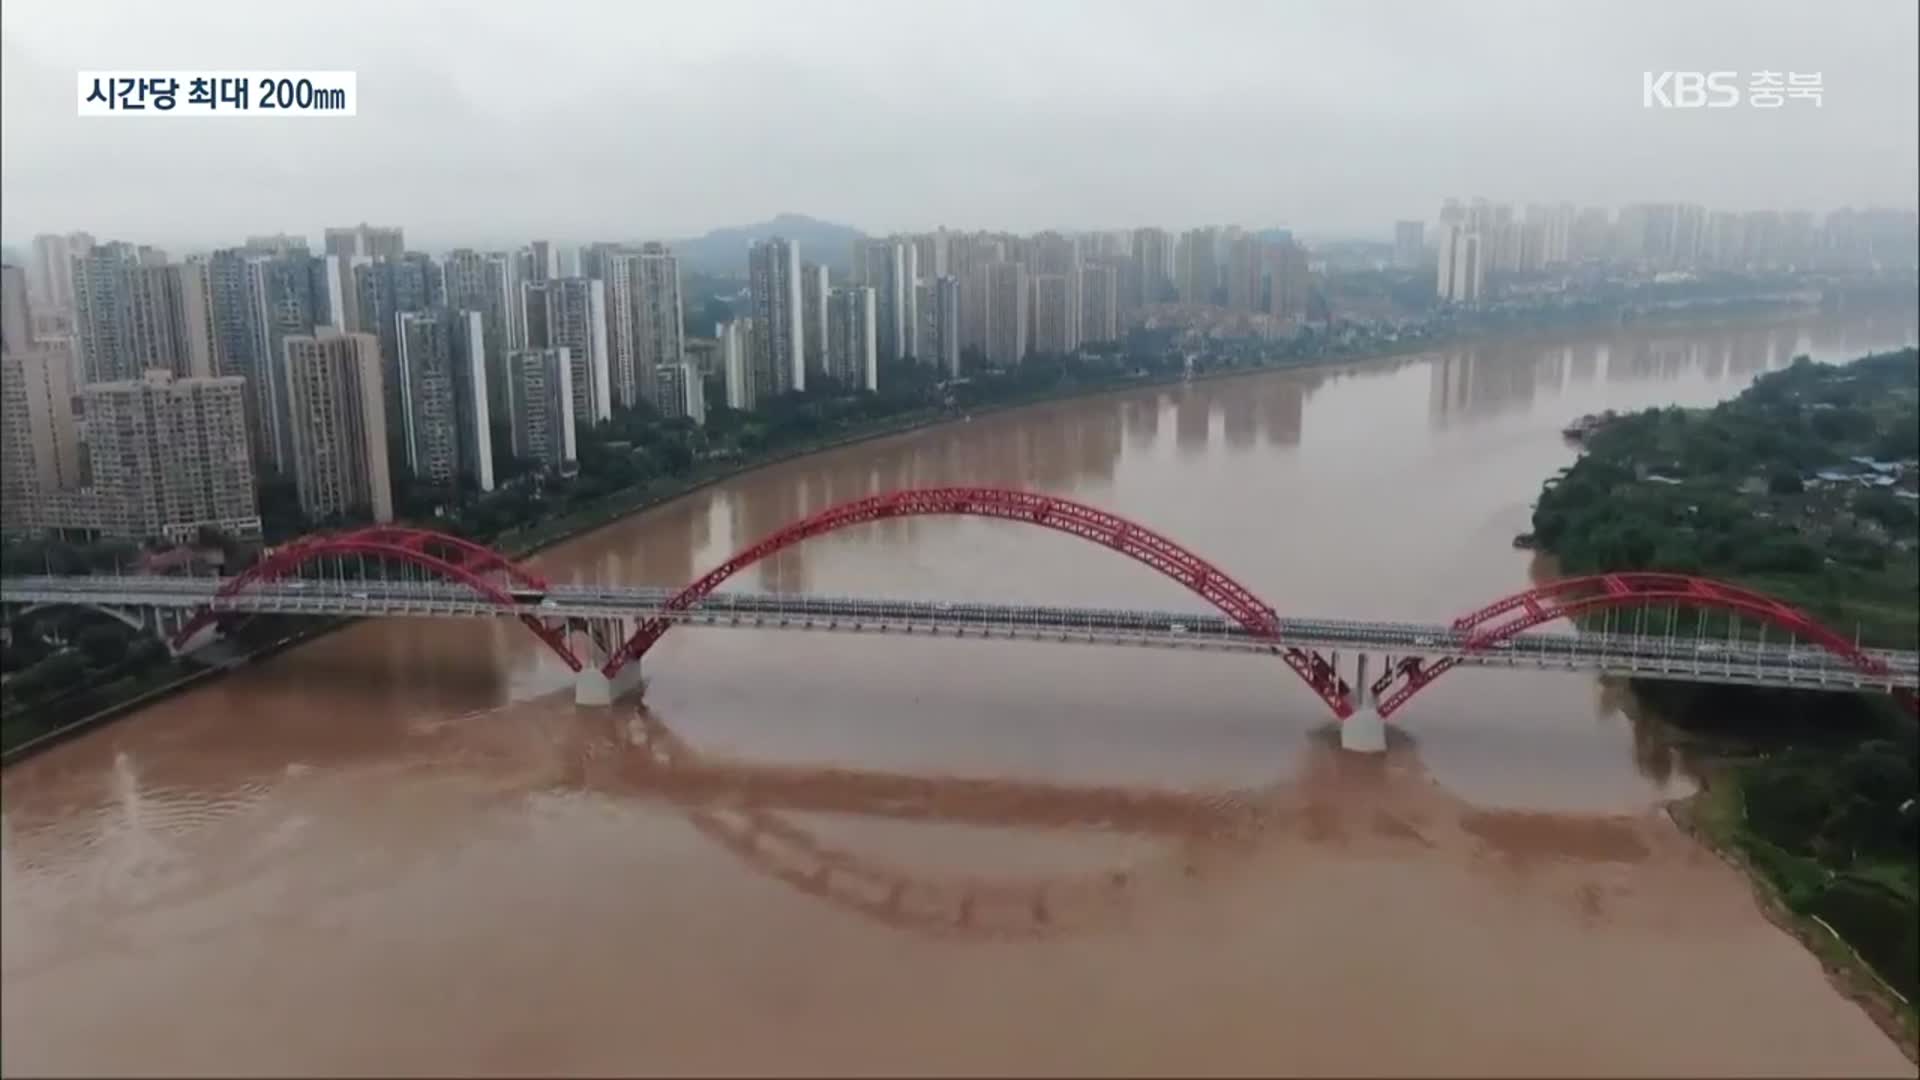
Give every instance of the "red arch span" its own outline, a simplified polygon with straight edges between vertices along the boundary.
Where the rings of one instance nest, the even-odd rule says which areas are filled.
[[[1651,572],[1628,572],[1559,579],[1498,600],[1452,622],[1454,630],[1468,633],[1467,649],[1483,649],[1544,623],[1609,609],[1686,608],[1723,611],[1755,618],[1815,644],[1867,674],[1885,674],[1886,665],[1798,609],[1765,594],[1726,583],[1679,574]],[[1426,667],[1412,660],[1389,670],[1371,685],[1383,718],[1400,708],[1410,697],[1461,662],[1449,656]]]
[[[1351,712],[1349,688],[1323,657],[1310,650],[1282,645],[1278,634],[1279,620],[1275,611],[1234,579],[1170,539],[1115,515],[1073,501],[1032,492],[991,488],[951,487],[896,491],[835,506],[778,530],[741,551],[683,589],[666,604],[669,611],[693,607],[739,571],[782,550],[816,536],[881,520],[911,516],[956,515],[990,518],[1049,528],[1105,546],[1147,565],[1199,595],[1251,633],[1275,640],[1275,652],[1342,718]],[[674,623],[663,615],[646,621],[609,659],[602,670],[610,679],[628,663],[640,659]]]
[[[235,596],[254,586],[287,577],[316,560],[344,556],[366,556],[396,560],[434,573],[448,581],[464,585],[482,597],[510,611],[518,607],[508,589],[518,587],[546,590],[547,581],[497,552],[466,540],[433,531],[390,526],[376,526],[349,532],[305,537],[290,543],[222,585],[215,594],[216,600]],[[518,617],[576,672],[584,667],[568,645],[565,630],[548,626],[532,615],[522,614]],[[195,615],[173,638],[177,648],[216,617],[211,606]]]

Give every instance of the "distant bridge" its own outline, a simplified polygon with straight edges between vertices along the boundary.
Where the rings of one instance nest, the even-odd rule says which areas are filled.
[[[1562,579],[1507,597],[1447,624],[1283,617],[1228,576],[1166,538],[1102,511],[1049,496],[993,489],[947,488],[898,492],[834,507],[775,532],[683,589],[553,584],[493,551],[460,539],[421,530],[381,527],[309,537],[282,547],[239,576],[216,578],[161,576],[20,577],[0,579],[0,604],[17,612],[52,606],[88,607],[168,636],[176,648],[194,648],[221,616],[256,615],[519,619],[577,673],[576,698],[584,704],[607,704],[637,684],[640,657],[676,625],[891,634],[1257,653],[1278,656],[1341,718],[1348,745],[1373,749],[1383,742],[1381,721],[1440,675],[1461,664],[1814,690],[1893,692],[1911,705],[1920,686],[1920,653],[1863,649],[1778,600],[1733,585],[1680,575],[1635,572]],[[1069,532],[1144,562],[1213,604],[1213,612],[888,599],[716,591],[733,573],[809,537],[887,518],[929,514],[985,516]],[[1726,616],[1726,634],[1706,633],[1709,614]],[[1340,671],[1340,650],[1357,655],[1351,680]],[[1575,632],[1538,629],[1575,619]],[[1369,658],[1380,658],[1370,681]]]

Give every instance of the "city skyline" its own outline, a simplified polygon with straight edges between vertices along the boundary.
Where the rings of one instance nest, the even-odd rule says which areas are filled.
[[[438,258],[411,249],[402,223],[325,226],[323,256],[300,235],[249,232],[244,246],[175,260],[164,249],[81,233],[36,235],[29,266],[4,266],[4,408],[19,426],[4,479],[19,526],[177,532],[220,521],[258,528],[254,493],[168,500],[166,514],[142,517],[81,463],[95,446],[72,402],[120,385],[141,400],[222,400],[232,405],[200,449],[181,459],[159,444],[121,451],[157,477],[213,468],[206,453],[247,457],[247,475],[293,475],[308,519],[364,513],[384,522],[415,496],[454,501],[494,490],[496,458],[510,476],[527,469],[566,482],[613,421],[652,416],[706,426],[709,399],[752,413],[795,391],[878,392],[881,368],[908,360],[956,383],[1028,363],[1109,353],[1137,330],[1225,336],[1264,352],[1438,325],[1483,306],[1548,308],[1605,280],[1671,284],[1719,271],[1893,279],[1915,272],[1915,212],[1734,212],[1685,203],[1639,203],[1612,210],[1567,202],[1515,204],[1446,198],[1433,219],[1395,221],[1393,246],[1314,252],[1285,231],[1254,232],[1238,226],[1026,234],[945,231],[850,239],[840,280],[804,244],[775,235],[752,244],[747,283],[694,295],[701,314],[726,317],[707,346],[692,350],[678,254],[662,242],[566,244],[538,238],[507,252],[455,249]],[[1391,268],[1402,278],[1396,307],[1341,291],[1340,275]]]
[[[405,220],[422,247],[498,243],[517,235],[690,237],[717,226],[798,210],[879,233],[935,228],[1085,229],[1157,221],[1173,229],[1231,219],[1327,233],[1373,235],[1450,192],[1486,191],[1517,202],[1548,192],[1581,204],[1616,205],[1658,197],[1743,209],[1910,205],[1917,181],[1913,4],[1877,4],[1874,30],[1804,5],[1585,3],[1554,7],[1496,3],[1409,12],[1400,4],[1234,6],[1230,35],[1207,12],[1049,3],[1014,33],[991,12],[956,7],[907,26],[872,20],[862,5],[818,3],[802,21],[727,2],[647,13],[646,34],[617,32],[624,9],[577,7],[610,25],[586,41],[550,10],[513,12],[464,28],[459,50],[412,49],[443,30],[428,9],[379,8],[386,43],[313,48],[356,11],[346,0],[323,10],[272,14],[244,5],[204,4],[195,19],[133,5],[110,11],[12,3],[5,10],[1,240],[82,227],[164,246],[251,228],[287,228],[289,206],[321,220]],[[73,70],[158,65],[177,68],[335,67],[359,71],[364,102],[358,117],[284,124],[83,120],[73,114]],[[1777,109],[1647,110],[1641,100],[1643,71],[1708,68],[1821,73],[1824,100]],[[527,146],[572,140],[580,149],[561,170],[538,155],[500,155],[525,136]],[[1102,49],[1073,51],[1056,45],[1071,27],[1099,27]],[[475,72],[537,71],[549,64],[567,80],[477,78]],[[144,157],[170,164],[127,184],[124,165]],[[856,123],[794,123],[793,116],[860,118]]]

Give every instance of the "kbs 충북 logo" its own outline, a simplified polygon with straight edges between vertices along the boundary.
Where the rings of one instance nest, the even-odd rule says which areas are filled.
[[[1781,108],[1790,100],[1810,101],[1815,109],[1822,106],[1823,73],[1760,71],[1751,73],[1743,95],[1739,72],[1729,71],[1649,71],[1642,73],[1642,100],[1644,109],[1713,109],[1734,108],[1744,104],[1756,108]]]

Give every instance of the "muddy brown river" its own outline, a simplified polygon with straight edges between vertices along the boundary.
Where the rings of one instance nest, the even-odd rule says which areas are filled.
[[[1396,713],[1389,754],[1358,758],[1335,750],[1323,705],[1275,660],[1235,655],[682,627],[648,655],[644,708],[576,709],[564,667],[517,623],[366,622],[140,712],[5,772],[0,942],[7,1074],[970,1072],[979,1073],[1913,1074],[1914,1067],[1797,943],[1764,920],[1744,879],[1670,825],[1660,803],[1692,790],[1685,769],[1613,689],[1583,675],[1456,671]],[[997,414],[761,470],[547,551],[533,563],[553,580],[679,584],[759,535],[830,503],[911,485],[1028,486],[1109,508],[1184,542],[1289,614],[1447,620],[1545,572],[1511,543],[1543,478],[1575,457],[1559,429],[1587,411],[1718,401],[1800,351],[1831,360],[1917,340],[1912,312],[1468,346],[1369,364],[1151,389]],[[818,538],[734,579],[736,587],[874,595],[1193,608],[1191,594],[1130,560],[1058,534],[987,521],[914,518]]]

